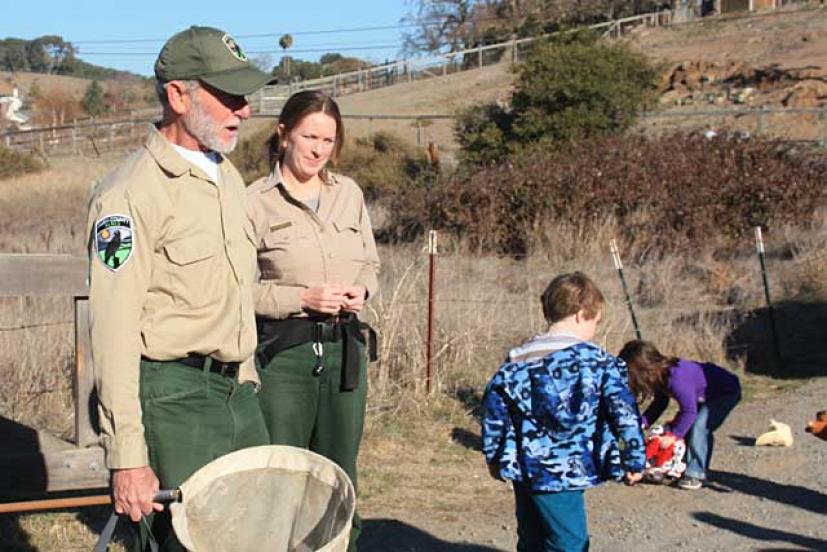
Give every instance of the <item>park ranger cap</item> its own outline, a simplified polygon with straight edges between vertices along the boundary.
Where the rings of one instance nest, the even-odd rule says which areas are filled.
[[[254,92],[275,79],[254,66],[238,44],[230,35],[216,28],[193,26],[170,38],[163,47],[155,64],[155,74],[157,79],[163,82],[174,80],[199,80],[214,88],[229,94],[243,96]]]

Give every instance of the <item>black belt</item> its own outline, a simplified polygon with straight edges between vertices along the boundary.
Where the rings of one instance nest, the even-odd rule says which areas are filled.
[[[208,369],[209,372],[218,374],[229,378],[233,378],[237,377],[239,369],[239,362],[225,362],[214,359],[208,356],[194,355],[183,358],[165,361],[159,361],[147,358],[142,356],[142,359],[147,361],[165,364],[170,363],[182,364],[195,369],[203,370],[206,362],[210,359],[211,363]]]
[[[376,333],[368,324],[361,322],[352,312],[335,317],[321,318],[295,318],[276,320],[261,318],[257,319],[259,342],[257,356],[261,367],[265,366],[280,352],[302,344],[343,341],[342,353],[343,359],[342,390],[354,390],[358,386],[360,362],[357,342],[367,346],[370,361],[377,361],[377,342]],[[313,370],[314,375],[320,375],[323,369],[320,362],[321,354],[317,351],[317,365]],[[369,340],[366,345],[363,329],[369,332]]]

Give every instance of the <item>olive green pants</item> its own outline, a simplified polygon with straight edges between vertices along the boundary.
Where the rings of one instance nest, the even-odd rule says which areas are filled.
[[[353,391],[343,391],[341,387],[343,372],[341,342],[324,342],[323,371],[318,377],[312,374],[316,361],[311,342],[278,353],[264,366],[258,367],[262,387],[259,396],[261,407],[270,435],[271,444],[290,445],[307,449],[325,456],[343,468],[356,487],[357,481],[356,462],[363,429],[367,390],[366,360],[361,346],[359,384]],[[354,552],[361,529],[361,520],[357,513],[353,520],[349,549]]]
[[[140,372],[140,397],[150,464],[158,478],[162,489],[175,489],[201,467],[221,456],[243,448],[269,444],[268,436],[253,384],[248,382],[241,384],[236,380],[176,363],[162,363],[142,360]],[[148,517],[148,522],[140,525],[138,544],[140,550],[148,550],[149,539],[154,537],[162,551],[184,550],[173,533],[169,509]]]

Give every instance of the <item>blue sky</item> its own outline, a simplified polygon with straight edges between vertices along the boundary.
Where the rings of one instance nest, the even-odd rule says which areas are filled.
[[[0,24],[0,38],[13,37],[30,39],[45,35],[58,35],[78,46],[80,58],[91,63],[150,75],[155,57],[166,39],[173,34],[193,24],[219,27],[233,35],[252,58],[269,54],[275,64],[280,57],[279,36],[287,32],[294,36],[293,56],[316,61],[324,52],[336,52],[377,62],[397,57],[401,40],[400,19],[410,11],[411,0],[313,0],[304,2],[244,0],[234,2],[157,0],[120,1],[114,0],[41,0],[30,5],[21,0],[18,6],[4,9]],[[386,26],[394,28],[351,31],[346,30]]]

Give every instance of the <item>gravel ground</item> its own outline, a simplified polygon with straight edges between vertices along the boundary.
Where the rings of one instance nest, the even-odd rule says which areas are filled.
[[[587,492],[592,551],[634,550],[644,552],[670,550],[704,551],[781,550],[827,551],[827,443],[805,433],[803,427],[816,411],[827,408],[827,378],[810,380],[794,390],[759,396],[738,406],[718,432],[709,485],[698,491],[685,491],[672,487],[640,485],[631,488],[612,484]],[[445,477],[456,478],[457,504],[453,512],[436,512],[407,505],[405,499],[381,512],[367,512],[366,526],[360,549],[365,552],[385,550],[474,551],[515,550],[516,538],[509,486],[500,485],[482,499],[474,492],[487,485],[481,471],[470,464]],[[791,448],[753,447],[753,438],[768,429],[770,417],[791,425],[795,442]],[[476,488],[462,483],[465,478],[474,478]]]

